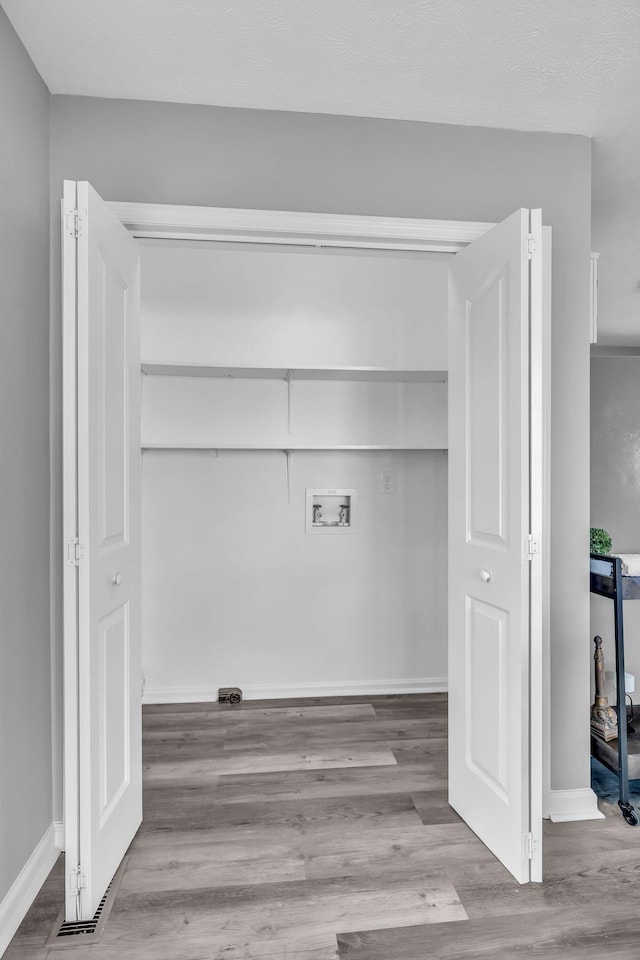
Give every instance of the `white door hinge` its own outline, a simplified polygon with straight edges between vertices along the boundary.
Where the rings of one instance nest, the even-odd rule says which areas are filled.
[[[70,539],[67,543],[67,553],[66,555],[67,563],[72,566],[79,566],[79,561],[85,558],[85,549],[84,545],[81,545],[77,537]]]
[[[66,213],[65,218],[64,234],[65,238],[72,238],[76,239],[83,235],[85,219],[77,209]]]
[[[76,896],[80,896],[80,890],[86,888],[86,878],[82,871],[80,866],[77,866],[70,871],[69,876],[69,891]]]
[[[537,850],[537,842],[534,838],[532,833],[530,832],[523,836],[524,846],[524,859],[532,860]]]
[[[540,541],[531,534],[528,534],[526,542],[526,548],[527,558],[530,560],[535,556],[539,555],[541,551],[541,546]]]
[[[533,234],[529,233],[527,236],[527,259],[531,260],[534,252],[536,251],[536,242],[535,238]]]

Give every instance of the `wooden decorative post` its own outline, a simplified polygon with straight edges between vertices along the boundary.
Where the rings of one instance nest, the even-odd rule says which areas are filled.
[[[606,694],[606,685],[604,659],[602,648],[602,639],[599,635],[594,638],[595,648],[594,656],[595,672],[595,701],[591,708],[591,732],[605,741],[609,741],[618,738],[618,719],[615,709],[609,706]]]

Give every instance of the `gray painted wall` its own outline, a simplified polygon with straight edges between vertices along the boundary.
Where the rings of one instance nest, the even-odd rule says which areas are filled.
[[[593,140],[592,249],[600,253],[598,268],[599,301],[598,308],[598,344],[621,344],[631,346],[639,344],[638,315],[640,308],[640,286],[638,282],[638,260],[640,256],[640,240],[637,229],[640,216],[640,189],[638,175],[637,149],[629,148],[636,136],[636,130],[631,127],[616,137],[600,136]]]
[[[414,217],[498,221],[520,206],[543,207],[546,222],[554,229],[553,250],[552,565],[552,715],[553,731],[552,786],[559,789],[587,787],[589,780],[589,734],[585,719],[589,696],[588,617],[589,429],[588,261],[590,248],[590,140],[574,136],[535,134],[421,123],[57,96],[52,101],[52,241],[58,243],[58,205],[63,178],[88,179],[105,199]],[[60,502],[60,323],[55,314],[52,331],[52,396],[54,404],[54,500]],[[55,620],[59,661],[61,584],[57,582]],[[53,550],[60,550],[59,510]]]
[[[4,13],[0,9],[0,185],[0,528],[3,546],[0,552],[0,829],[0,902],[3,898],[52,821],[51,706],[49,580],[49,238],[47,219],[49,207],[49,94]]]
[[[615,553],[640,553],[640,356],[600,357],[591,359],[591,478],[591,521],[593,526],[602,527],[610,533]],[[613,614],[611,601],[594,596],[591,600],[591,638],[598,633],[603,637],[607,670],[615,669],[613,638]],[[636,701],[640,701],[640,645],[637,641],[640,631],[640,603],[625,603],[626,668],[636,676]]]

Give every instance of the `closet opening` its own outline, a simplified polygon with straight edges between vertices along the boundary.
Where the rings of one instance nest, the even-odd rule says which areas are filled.
[[[70,548],[65,577],[65,840],[67,855],[80,865],[67,890],[66,919],[89,918],[142,818],[139,665],[147,704],[216,701],[220,687],[239,687],[251,699],[449,692],[449,803],[520,882],[541,879],[543,634],[545,581],[540,544],[547,531],[545,491],[546,398],[545,263],[540,211],[519,210],[498,226],[259,212],[105,204],[85,182],[65,182],[64,283],[65,363],[65,537]]]
[[[447,338],[448,254],[229,242],[141,239],[142,493],[142,565],[143,658],[146,702],[215,701],[219,687],[239,686],[250,699],[445,691],[447,668]]]

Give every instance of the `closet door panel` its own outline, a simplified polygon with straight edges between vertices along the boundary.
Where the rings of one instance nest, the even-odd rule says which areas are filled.
[[[142,819],[141,679],[141,501],[139,310],[139,260],[137,244],[87,182],[65,182],[64,291],[65,344],[64,397],[65,445],[65,536],[69,537],[65,583],[65,846],[66,854],[65,911],[67,920],[91,920]],[[68,230],[76,218],[71,205],[77,204],[78,231]]]
[[[538,341],[541,319],[534,305],[542,303],[542,285],[538,265],[542,243],[527,210],[520,210],[455,256],[451,269],[449,423],[449,802],[483,841],[520,882],[540,879],[541,809],[541,769],[532,749],[539,742],[542,690],[536,679],[541,646],[541,594],[531,589],[541,556],[528,546],[532,527],[532,504],[542,495],[538,459],[530,425],[541,420],[540,370],[530,354],[530,344]]]

